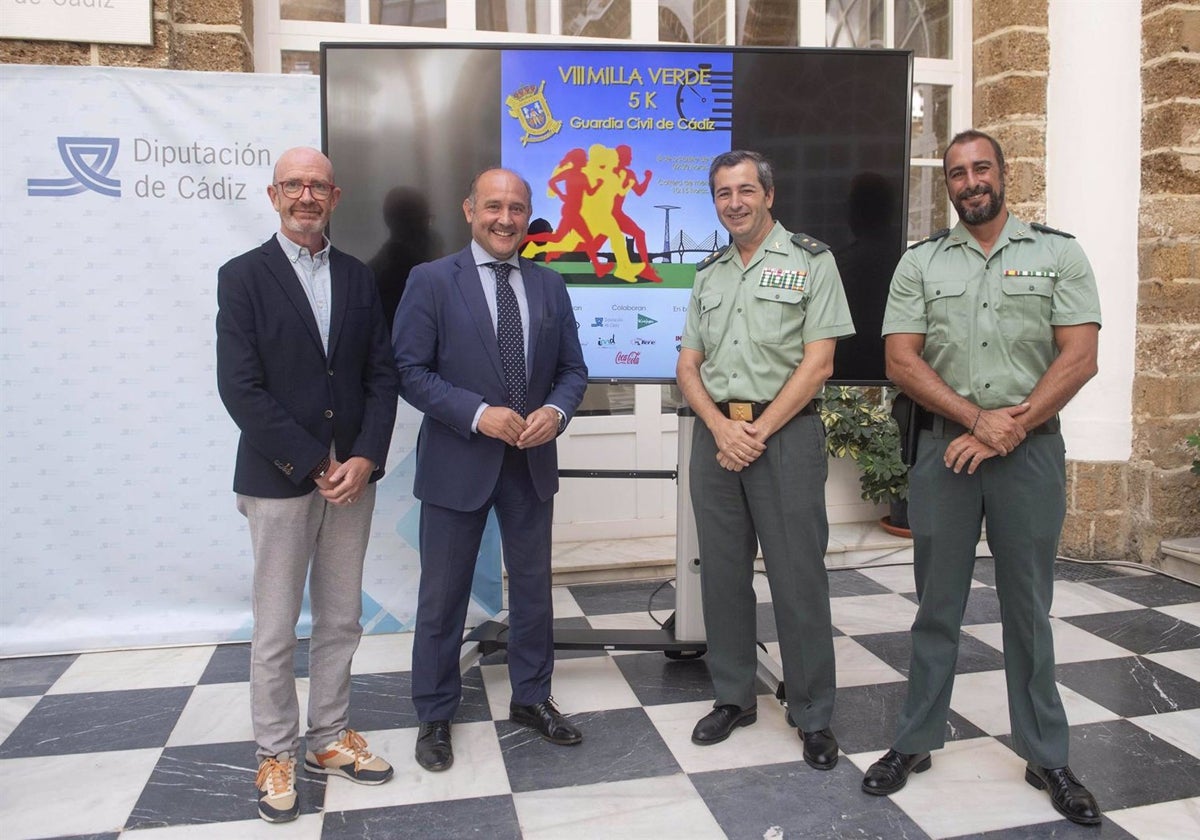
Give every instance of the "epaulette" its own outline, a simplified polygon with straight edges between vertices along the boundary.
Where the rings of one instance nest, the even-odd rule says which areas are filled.
[[[1058,235],[1068,238],[1075,238],[1075,235],[1062,231],[1037,222],[1031,222],[1030,225],[1031,228],[1040,232]]]
[[[698,272],[703,270],[711,265],[727,251],[731,245],[727,245],[710,254],[700,261],[696,266],[696,271]]]
[[[944,228],[934,232],[926,238],[909,246],[909,250],[910,250],[924,244],[942,239],[949,235],[951,229],[947,228]]]
[[[830,250],[830,246],[816,239],[805,234],[798,233],[790,237],[793,243],[814,255]]]

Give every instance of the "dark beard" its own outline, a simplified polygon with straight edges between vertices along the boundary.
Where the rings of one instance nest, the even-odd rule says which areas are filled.
[[[1002,183],[998,194],[988,185],[982,185],[974,190],[961,192],[953,202],[956,210],[962,222],[968,225],[980,225],[995,219],[999,214],[1003,206],[1006,192]],[[979,194],[986,194],[990,196],[989,201],[982,207],[976,210],[970,210],[965,207],[965,200]]]

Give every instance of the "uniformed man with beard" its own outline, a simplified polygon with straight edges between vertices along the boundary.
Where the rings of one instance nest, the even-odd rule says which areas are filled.
[[[1082,249],[1071,235],[1011,216],[1005,204],[1005,162],[997,141],[972,129],[954,137],[944,155],[944,176],[960,222],[907,250],[894,272],[883,327],[889,378],[926,409],[915,464],[910,473],[910,510],[919,609],[913,625],[908,691],[893,748],[867,770],[863,791],[882,796],[902,789],[910,772],[922,772],[931,766],[930,751],[943,746],[962,619],[971,586],[975,552],[985,515],[1002,616],[1004,656],[1013,750],[1027,761],[1026,782],[1049,793],[1054,809],[1077,824],[1098,824],[1102,816],[1094,799],[1068,767],[1068,724],[1055,682],[1055,661],[1049,613],[1053,595],[1054,565],[1065,512],[1065,453],[1057,413],[1096,372],[1100,308],[1094,275]]]

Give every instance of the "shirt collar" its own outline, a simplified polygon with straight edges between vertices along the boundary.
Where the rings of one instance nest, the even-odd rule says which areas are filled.
[[[1029,225],[1019,219],[1010,211],[1001,232],[992,249],[993,253],[1005,243],[1017,239],[1032,239]],[[975,239],[963,222],[959,220],[944,240],[942,247],[946,249],[957,246],[977,244]]]
[[[790,237],[787,231],[777,219],[771,229],[755,251],[747,265],[757,260],[760,254],[767,251],[786,254],[788,250],[787,244]],[[738,251],[736,243],[730,242],[724,253],[716,260],[719,262],[731,260]]]
[[[498,260],[489,253],[473,239],[470,246],[475,264],[478,267],[488,266],[493,263],[502,262],[509,265],[518,270],[520,269],[518,258],[516,254],[506,260]]]
[[[308,252],[307,248],[299,245],[286,236],[281,232],[276,232],[276,238],[290,262],[294,263],[298,261],[303,254]],[[327,236],[322,235],[323,245],[319,252],[309,254],[316,263],[329,258],[331,243]]]

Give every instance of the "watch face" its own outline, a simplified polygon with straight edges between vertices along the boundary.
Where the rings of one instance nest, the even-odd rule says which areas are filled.
[[[714,71],[711,64],[700,63],[698,69],[707,73],[711,83],[707,85],[680,84],[677,88],[676,95],[677,113],[681,120],[710,121],[711,130],[732,130],[733,71]]]

